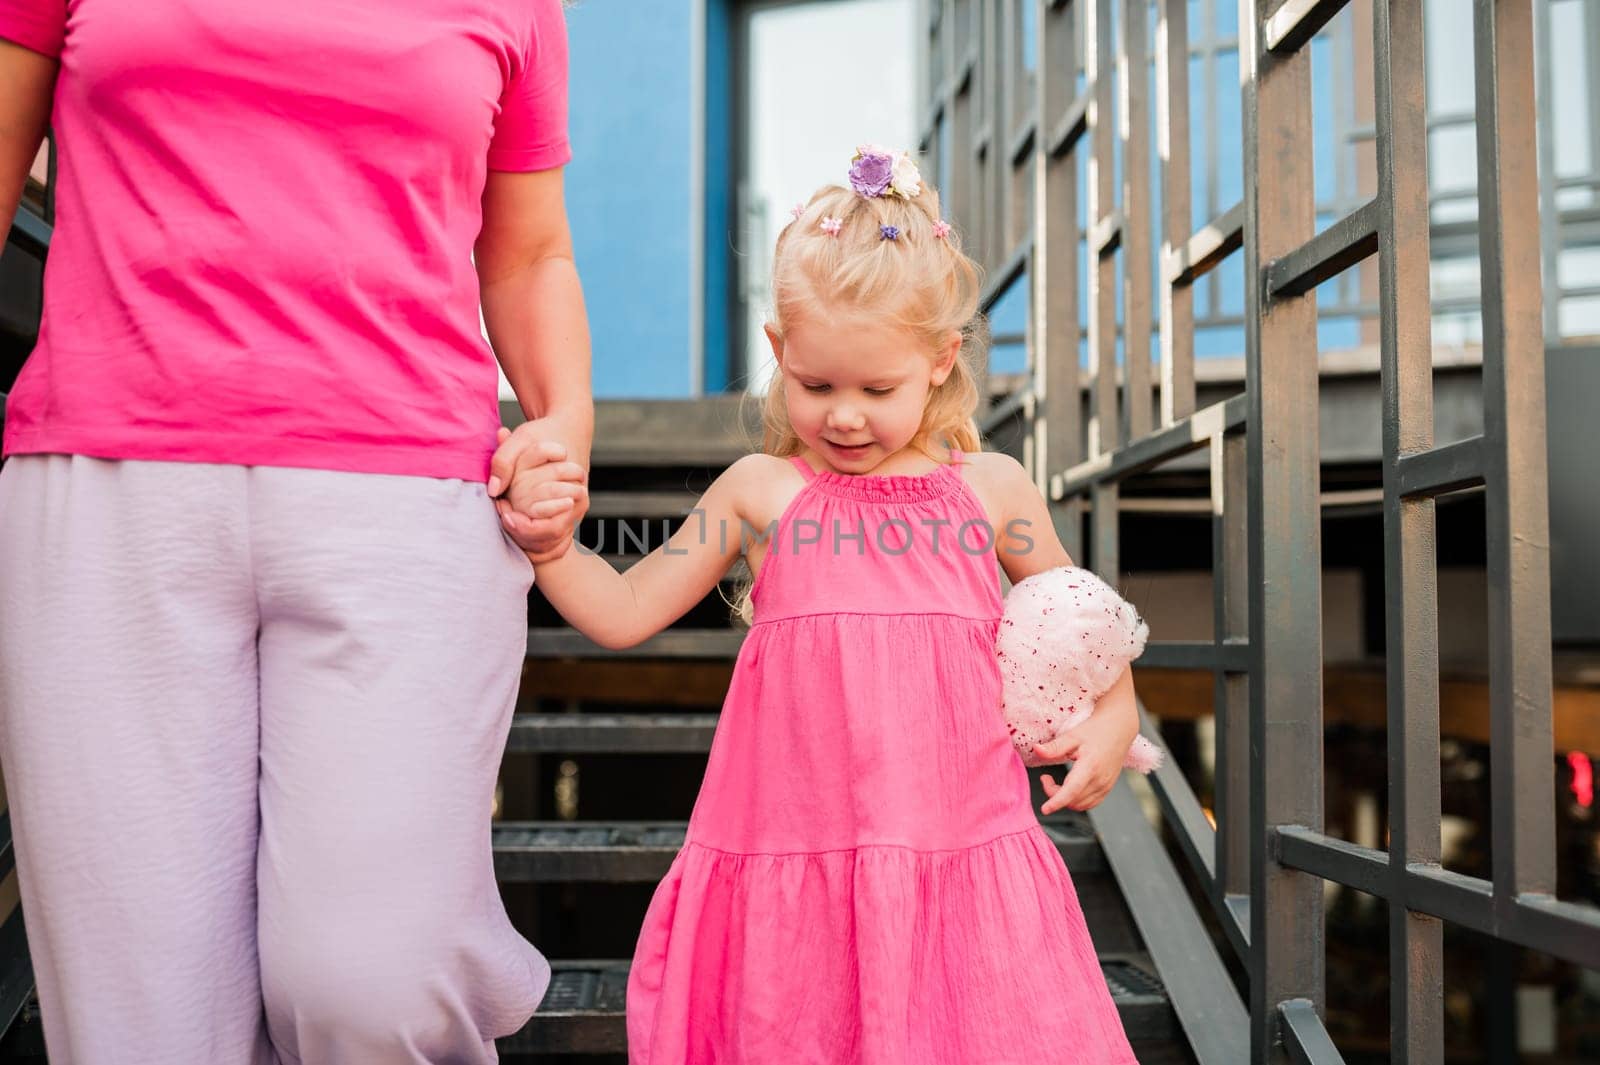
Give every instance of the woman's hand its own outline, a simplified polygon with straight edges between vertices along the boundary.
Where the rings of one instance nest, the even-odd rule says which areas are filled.
[[[588,505],[587,471],[581,464],[567,460],[570,429],[554,415],[524,423],[515,432],[501,428],[498,447],[493,458],[488,489],[506,532],[537,564],[559,557],[568,549]],[[587,440],[579,444],[586,452]]]
[[[1073,764],[1060,785],[1048,773],[1040,777],[1047,798],[1040,813],[1051,814],[1061,809],[1088,810],[1103,800],[1117,783],[1131,744],[1138,731],[1138,714],[1130,670],[1125,670],[1123,676],[1097,702],[1095,711],[1087,720],[1047,743],[1035,745],[1034,752],[1044,763],[1071,760]]]

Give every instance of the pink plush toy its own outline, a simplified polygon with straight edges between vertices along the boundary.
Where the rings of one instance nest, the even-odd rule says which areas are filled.
[[[1075,567],[1059,567],[1033,575],[1016,584],[1006,597],[997,642],[997,653],[1003,681],[1002,707],[1014,744],[1026,765],[1040,765],[1033,752],[1033,744],[1045,743],[1088,719],[1098,698],[1114,685],[1128,664],[1142,653],[1149,630],[1134,608],[1091,571]],[[1139,735],[1132,743],[1124,766],[1147,774],[1161,765],[1162,753],[1149,739]]]

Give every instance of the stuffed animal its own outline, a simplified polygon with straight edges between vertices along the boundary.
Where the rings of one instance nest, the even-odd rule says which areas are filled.
[[[1003,680],[1002,707],[1014,745],[1027,766],[1040,764],[1033,752],[1033,744],[1045,743],[1088,719],[1098,698],[1114,685],[1128,664],[1143,652],[1149,629],[1132,606],[1092,572],[1076,567],[1057,567],[1019,581],[1006,596],[997,640],[997,654]],[[1138,735],[1131,746],[1124,766],[1147,774],[1161,765],[1162,753],[1149,739]]]

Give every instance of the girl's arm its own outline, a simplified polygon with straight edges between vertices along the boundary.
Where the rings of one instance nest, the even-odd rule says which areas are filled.
[[[564,202],[563,171],[555,169],[525,173],[490,171],[484,188],[482,229],[474,250],[484,321],[492,347],[528,419],[497,449],[491,466],[490,495],[498,496],[517,474],[544,465],[533,478],[552,481],[586,476],[594,432],[590,337]],[[536,561],[565,550],[587,505],[586,494],[573,493],[574,505],[556,513],[508,526],[508,530]]]
[[[8,231],[19,204],[24,183],[42,142],[49,118],[58,66],[57,61],[8,41],[0,40],[0,219]]]
[[[771,481],[770,456],[750,454],[732,465],[712,483],[678,531],[663,545],[621,574],[599,555],[579,546],[552,560],[535,564],[535,585],[570,624],[602,647],[618,649],[634,646],[667,627],[715,587],[741,553],[741,543],[759,527],[749,520],[748,504],[764,478]]]
[[[984,453],[986,470],[990,473],[991,490],[998,519],[996,547],[1002,567],[1013,584],[1044,570],[1075,565],[1058,537],[1046,502],[1023,467],[1014,459],[1002,453]]]
[[[1138,732],[1137,702],[1130,667],[1099,700],[1089,720],[1035,749],[1046,762],[1071,760],[1073,765],[1059,786],[1050,774],[1040,776],[1047,799],[1040,812],[1050,814],[1064,808],[1087,811],[1105,798],[1117,782],[1130,744]],[[989,458],[1000,520],[996,547],[1003,568],[1013,583],[1054,567],[1075,565],[1057,536],[1046,502],[1022,466],[1006,455]]]

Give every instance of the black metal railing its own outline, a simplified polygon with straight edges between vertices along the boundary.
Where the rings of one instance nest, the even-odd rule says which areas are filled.
[[[935,160],[946,198],[991,276],[986,310],[1025,277],[1029,294],[1027,383],[989,410],[985,428],[1021,421],[1024,456],[1054,508],[1064,543],[1098,571],[1113,583],[1119,576],[1118,501],[1123,482],[1192,451],[1210,455],[1214,637],[1209,644],[1152,642],[1141,667],[1206,667],[1215,674],[1215,828],[1182,770],[1170,763],[1150,779],[1165,822],[1248,982],[1248,1045],[1219,1035],[1231,1007],[1208,981],[1217,967],[1147,940],[1199,1062],[1342,1061],[1325,1027],[1324,883],[1333,881],[1388,901],[1391,1053],[1395,1062],[1443,1061],[1443,924],[1587,966],[1600,968],[1600,911],[1556,900],[1543,322],[1531,0],[1475,0],[1479,248],[1481,271],[1483,433],[1435,447],[1423,0],[1374,0],[1372,18],[1378,193],[1317,232],[1309,42],[1347,0],[1240,2],[1243,201],[1191,233],[1187,0],[927,0],[928,78],[922,149]],[[1376,255],[1378,264],[1390,834],[1387,851],[1346,842],[1324,833],[1317,285]],[[1439,637],[1434,498],[1473,485],[1484,489],[1487,520],[1492,877],[1474,878],[1441,867]],[[1193,285],[1236,252],[1242,252],[1246,307],[1244,392],[1196,411]],[[1152,835],[1125,784],[1093,815],[1138,923],[1172,920],[1138,884],[1152,852],[1112,842]],[[1153,60],[1159,165],[1151,166],[1147,68]],[[1159,171],[1162,211],[1152,212],[1151,171]],[[1087,270],[1087,307],[1079,308],[1079,271]],[[1079,373],[1085,331],[1089,371]],[[1159,224],[1159,264],[1149,260]],[[1153,56],[1146,28],[1155,8]]]

